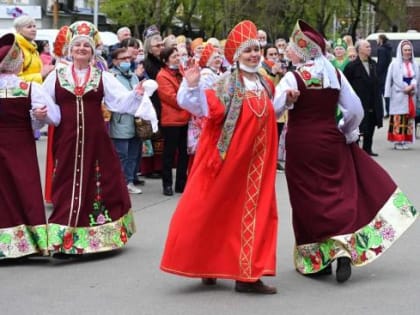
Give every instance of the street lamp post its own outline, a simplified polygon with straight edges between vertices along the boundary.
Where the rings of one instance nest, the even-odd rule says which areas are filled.
[[[58,27],[58,15],[59,7],[58,0],[55,0],[53,4],[53,28],[57,29]]]
[[[99,6],[98,4],[99,0],[94,0],[94,13],[93,11],[94,15],[93,17],[94,21],[94,25],[95,25],[97,29],[98,27],[98,6]]]

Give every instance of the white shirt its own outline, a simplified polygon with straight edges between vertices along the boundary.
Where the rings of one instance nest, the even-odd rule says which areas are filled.
[[[102,79],[104,91],[104,103],[107,109],[113,112],[124,113],[128,113],[133,115],[137,112],[143,113],[141,118],[151,120],[154,131],[157,130],[157,117],[153,105],[150,100],[146,101],[149,97],[146,95],[138,95],[135,90],[129,91],[111,73],[104,71],[102,74]],[[46,91],[55,102],[55,85],[57,78],[57,71],[52,71],[45,80],[43,86]],[[68,81],[74,84],[72,73],[72,66],[70,65],[66,67],[65,74]],[[87,69],[79,70],[75,69],[77,77],[83,78],[87,70]]]
[[[59,107],[51,98],[42,87],[41,85],[35,82],[31,82],[31,109],[47,107],[47,117],[43,120],[37,120],[31,113],[32,122],[32,126],[34,129],[38,129],[42,128],[45,124],[52,124],[57,126],[60,122],[61,118],[61,115]],[[14,74],[0,74],[0,88],[2,89],[19,87],[20,83],[25,81],[22,80]]]
[[[344,134],[348,143],[354,142],[358,139],[359,131],[358,127],[363,118],[364,112],[361,102],[342,72],[340,72],[341,87],[339,96],[338,105],[343,115],[343,116],[338,125],[339,130]],[[286,94],[287,90],[298,89],[298,84],[295,77],[292,72],[287,72],[276,87],[275,95],[273,104],[274,104],[275,111],[278,116],[282,115],[286,109],[293,110],[294,104],[290,105],[286,105]]]

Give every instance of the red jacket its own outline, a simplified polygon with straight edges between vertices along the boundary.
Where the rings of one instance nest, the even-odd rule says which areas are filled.
[[[172,70],[165,66],[161,69],[157,75],[156,80],[158,84],[158,93],[161,103],[161,117],[160,122],[162,126],[182,126],[187,124],[191,116],[189,112],[181,108],[177,103],[176,97],[181,81],[182,76],[178,73],[179,78],[176,71]]]

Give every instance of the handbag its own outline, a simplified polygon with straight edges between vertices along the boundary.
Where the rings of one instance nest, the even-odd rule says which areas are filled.
[[[151,139],[153,135],[153,131],[151,121],[142,119],[140,118],[135,118],[135,128],[137,137],[139,137],[142,141]]]
[[[154,155],[153,147],[152,142],[151,140],[146,140],[142,142],[142,157],[150,157]]]

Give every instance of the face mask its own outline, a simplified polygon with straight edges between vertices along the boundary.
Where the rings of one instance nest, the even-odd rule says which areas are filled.
[[[136,63],[139,63],[143,61],[144,59],[144,54],[138,54],[135,60]]]
[[[96,48],[95,53],[97,56],[102,56],[103,50],[101,49],[97,49]]]
[[[180,63],[185,67],[186,67],[188,60],[188,56],[181,56],[180,59]]]
[[[172,65],[168,66],[170,68],[168,69],[177,70],[179,69],[179,66],[177,65]]]
[[[241,63],[239,63],[239,69],[240,69],[246,72],[251,73],[257,73],[259,68],[259,66],[258,65],[254,67],[250,67],[245,65]]]
[[[267,45],[267,41],[262,40],[261,42],[260,40],[260,43],[261,47],[265,47]]]
[[[129,71],[131,67],[131,63],[129,62],[121,62],[119,65],[119,69],[123,72],[127,72]]]

